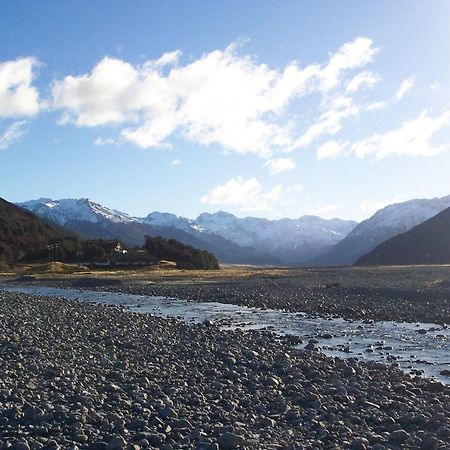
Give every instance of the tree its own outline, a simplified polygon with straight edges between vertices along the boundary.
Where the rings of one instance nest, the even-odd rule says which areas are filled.
[[[99,245],[88,241],[87,242],[84,247],[83,252],[84,259],[94,261],[101,261],[105,258],[106,254],[105,250]]]
[[[186,269],[200,269],[204,270],[219,269],[219,265],[215,256],[207,251],[203,251],[182,243],[174,239],[165,239],[160,236],[152,237],[147,235],[144,247],[148,253],[157,258],[170,260],[176,262],[177,268]]]

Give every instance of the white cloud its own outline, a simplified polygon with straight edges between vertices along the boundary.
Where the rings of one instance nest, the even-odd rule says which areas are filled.
[[[38,64],[36,59],[29,57],[27,58],[19,58],[13,61],[7,61],[0,64],[0,118],[10,118],[28,116],[32,116],[38,113],[40,108],[38,90],[32,85],[33,77],[33,70]]]
[[[288,158],[274,158],[269,160],[263,165],[268,168],[268,169],[271,174],[279,174],[285,172],[290,171],[296,168],[296,164],[292,159]]]
[[[315,123],[310,126],[307,130],[296,142],[289,150],[301,147],[306,147],[318,139],[323,135],[336,135],[342,128],[342,121],[347,118],[353,116],[358,115],[364,108],[355,104],[350,97],[338,96],[327,101],[327,109],[319,118]]]
[[[336,54],[332,55],[328,64],[323,70],[321,74],[323,90],[328,91],[336,87],[340,84],[342,73],[348,70],[362,67],[373,61],[373,58],[379,49],[373,47],[373,43],[371,39],[364,37],[358,37],[353,41],[343,45]]]
[[[20,120],[21,121],[16,121],[6,128],[4,132],[0,134],[0,150],[6,149],[8,147],[14,142],[20,139],[25,132],[26,121]]]
[[[447,111],[435,117],[430,117],[426,111],[423,111],[418,118],[404,122],[401,127],[381,134],[376,133],[368,138],[360,140],[352,144],[345,142],[330,141],[322,145],[317,151],[317,156],[319,159],[334,158],[343,154],[348,155],[353,154],[361,158],[372,155],[378,160],[394,155],[400,156],[419,157],[419,156],[428,157],[434,156],[440,153],[450,150],[450,144],[433,145],[431,141],[438,132],[443,129],[450,126],[450,111]]]
[[[371,62],[377,50],[370,39],[361,37],[345,44],[323,64],[311,64],[302,68],[294,61],[281,70],[272,69],[248,55],[241,55],[235,43],[223,50],[218,50],[205,54],[187,65],[180,65],[181,51],[164,54],[161,58],[137,66],[118,59],[104,58],[89,73],[77,76],[69,76],[54,82],[52,88],[53,108],[62,112],[61,123],[72,122],[79,126],[121,125],[121,138],[143,148],[167,145],[167,139],[179,132],[185,139],[204,145],[218,144],[225,149],[241,153],[255,153],[268,158],[276,151],[296,148],[325,130],[337,133],[343,118],[356,113],[348,111],[351,102],[348,98],[345,105],[331,104],[331,111],[323,114],[317,129],[309,132],[312,137],[298,142],[294,135],[294,122],[287,114],[287,110],[294,100],[314,92],[329,96],[340,87],[347,73]],[[367,80],[358,82],[367,85],[372,82]]]
[[[364,71],[359,73],[348,82],[346,90],[346,93],[354,93],[362,88],[366,87],[370,89],[374,87],[380,80],[381,82],[381,78],[378,74],[368,71]]]
[[[105,138],[99,137],[95,139],[94,144],[94,145],[98,146],[102,146],[111,145],[115,143],[115,140],[110,138]]]
[[[379,200],[372,199],[367,197],[360,205],[360,209],[365,213],[370,216],[379,210],[387,206],[392,204],[397,203],[404,201],[404,196],[400,195],[389,199]]]
[[[348,142],[344,142],[332,140],[325,143],[320,146],[317,150],[317,157],[319,160],[326,159],[336,159],[336,157],[342,154],[348,146]]]
[[[395,99],[398,101],[402,99],[406,93],[412,89],[415,83],[415,78],[417,78],[413,76],[403,80],[398,89],[395,95]]]
[[[450,145],[446,144],[437,145],[433,145],[431,141],[435,134],[442,129],[450,125],[450,111],[447,111],[436,117],[430,117],[424,110],[418,118],[404,122],[401,127],[381,134],[374,134],[369,138],[358,141],[351,146],[351,151],[357,156],[362,158],[368,155],[372,155],[379,160],[392,155],[416,157],[420,156],[431,157],[450,149]]]
[[[176,158],[177,159],[175,159],[171,161],[171,165],[179,165],[181,164],[181,160],[180,160]]]
[[[279,200],[283,192],[283,186],[279,184],[265,193],[262,186],[255,177],[247,179],[239,176],[228,180],[224,185],[219,185],[214,188],[206,195],[201,198],[201,202],[206,204],[218,206],[217,205],[238,207],[240,211],[270,211],[272,208],[272,204]]]
[[[355,103],[354,99],[348,95],[353,93],[364,86],[371,88],[382,79],[377,74],[367,71],[362,71],[347,83],[346,95],[342,95],[338,93],[325,99],[322,105],[324,111],[319,117],[294,144],[288,150],[292,150],[300,147],[304,147],[308,146],[321,137],[325,135],[336,135],[342,128],[342,124],[344,120],[354,116],[357,116],[363,112],[385,109],[395,101],[399,101],[413,86],[415,82],[415,77],[411,77],[403,81],[393,98],[382,100],[374,101],[364,104],[359,104]]]

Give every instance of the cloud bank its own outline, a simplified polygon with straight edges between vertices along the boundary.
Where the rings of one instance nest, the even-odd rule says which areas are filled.
[[[341,119],[357,113],[349,98],[339,98],[330,102],[330,111],[324,113],[321,121],[301,138],[295,136],[293,118],[288,115],[288,109],[295,100],[312,93],[334,98],[334,92],[344,84],[347,74],[370,63],[377,51],[371,40],[364,36],[342,45],[324,64],[312,64],[302,67],[294,61],[280,70],[271,68],[248,55],[241,55],[239,45],[233,44],[225,49],[211,52],[186,65],[180,65],[181,51],[164,54],[160,59],[148,61],[141,65],[133,65],[120,59],[104,58],[89,73],[57,79],[52,86],[52,107],[62,112],[60,123],[73,123],[81,127],[93,127],[103,125],[121,126],[120,136],[142,149],[167,145],[169,138],[178,133],[185,139],[206,146],[216,143],[227,150],[242,153],[254,153],[269,158],[274,152],[290,150],[306,145],[321,134],[339,129]],[[371,87],[378,81],[377,76],[368,72],[363,72],[352,79],[346,90],[354,92],[364,86]]]

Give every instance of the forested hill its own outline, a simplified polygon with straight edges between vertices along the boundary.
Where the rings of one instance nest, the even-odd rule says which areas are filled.
[[[435,216],[406,232],[390,239],[381,244],[372,251],[359,259],[354,265],[409,265],[432,264],[450,264],[450,207]]]
[[[0,197],[0,262],[10,262],[18,259],[26,253],[44,248],[53,240],[60,240],[69,234],[40,218],[32,213],[4,200]]]

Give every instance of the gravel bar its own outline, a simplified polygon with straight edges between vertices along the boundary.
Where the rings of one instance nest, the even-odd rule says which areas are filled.
[[[407,376],[395,366],[330,358],[315,350],[297,350],[287,338],[281,340],[271,333],[259,331],[223,331],[211,324],[188,325],[176,319],[163,319],[96,304],[0,291],[0,448],[27,449],[203,449],[391,449],[450,449],[450,387],[435,381]]]
[[[84,289],[93,289],[131,294],[164,296],[199,302],[219,302],[261,308],[282,309],[293,312],[302,312],[323,317],[341,317],[349,319],[450,324],[450,266],[432,266],[428,267],[374,268],[348,268],[296,269],[289,270],[285,276],[269,276],[239,277],[223,280],[218,279],[209,281],[184,279],[176,280],[160,280],[150,283],[143,281],[134,282],[126,278],[104,278],[88,277],[67,279],[55,278],[41,278],[26,283],[33,284]]]

